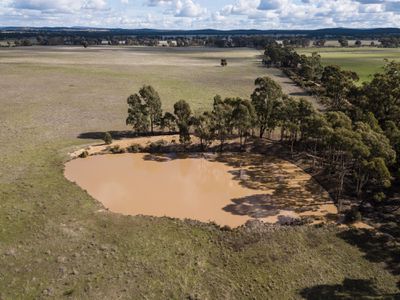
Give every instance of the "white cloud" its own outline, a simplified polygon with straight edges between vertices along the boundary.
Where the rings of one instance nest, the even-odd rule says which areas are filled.
[[[138,28],[142,27],[165,28],[207,28],[231,29],[238,28],[281,29],[298,28],[312,29],[326,27],[400,27],[400,0],[229,0],[227,5],[222,5],[216,10],[219,1],[213,0],[0,0],[0,25],[41,26],[95,26]]]
[[[203,8],[198,4],[191,0],[177,0],[175,4],[176,13],[175,14],[176,17],[190,17],[195,18],[203,16],[208,11],[204,8]]]
[[[35,10],[47,12],[53,12],[70,13],[79,11],[81,9],[103,9],[107,6],[106,0],[14,0],[11,4],[11,6],[17,9],[28,10]]]

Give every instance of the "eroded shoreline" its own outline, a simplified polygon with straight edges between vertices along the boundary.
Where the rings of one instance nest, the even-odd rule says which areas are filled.
[[[116,147],[124,149],[134,144],[144,147],[161,140],[168,144],[174,144],[179,137],[175,135],[126,139],[114,141],[111,145],[95,145],[71,153],[71,158],[76,158],[86,150],[89,157],[82,159],[73,159],[66,164],[65,174],[68,179],[75,182],[112,212],[130,215],[164,216],[182,219],[188,218],[204,222],[215,221],[218,225],[236,227],[242,225],[249,220],[257,219],[269,224],[284,224],[299,220],[312,224],[321,223],[335,223],[337,218],[337,210],[328,193],[308,174],[293,164],[277,157],[248,153],[244,154],[236,153],[214,154],[208,153],[174,154],[125,153],[117,155],[109,154],[110,149]]]

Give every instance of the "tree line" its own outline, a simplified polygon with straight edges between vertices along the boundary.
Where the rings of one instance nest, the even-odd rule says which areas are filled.
[[[219,141],[219,151],[223,151],[226,141],[233,137],[237,138],[243,150],[250,137],[270,137],[273,132],[278,138],[292,153],[300,151],[312,159],[314,168],[321,170],[330,176],[335,186],[335,196],[340,210],[344,193],[355,196],[359,200],[366,199],[378,202],[384,200],[394,180],[398,180],[400,143],[400,64],[392,62],[386,66],[384,73],[375,75],[371,82],[358,88],[354,83],[355,76],[334,66],[329,66],[321,69],[311,66],[313,76],[323,83],[331,101],[326,112],[316,111],[311,103],[304,99],[296,100],[284,94],[279,84],[266,76],[255,80],[255,89],[250,99],[214,97],[212,109],[201,114],[193,114],[188,101],[182,100],[175,103],[173,113],[167,112],[163,114],[160,97],[152,86],[143,86],[138,93],[128,97],[129,108],[127,122],[139,133],[153,133],[156,127],[173,132],[178,130],[181,144],[190,144],[192,133],[198,137],[204,151],[215,141]],[[284,63],[289,65],[294,62],[289,59]]]
[[[326,112],[319,114],[317,118],[311,118],[315,123],[302,134],[299,141],[307,152],[312,154],[319,162],[337,178],[337,198],[340,199],[345,184],[353,188],[355,196],[360,199],[372,199],[376,201],[380,201],[386,198],[393,183],[399,181],[400,153],[400,63],[387,61],[383,71],[374,75],[370,82],[366,82],[361,85],[356,84],[359,79],[357,73],[345,70],[336,65],[322,66],[320,54],[314,52],[311,56],[299,55],[291,47],[285,47],[275,44],[271,44],[266,47],[264,61],[265,65],[283,68],[287,72],[296,74],[308,86],[312,86],[325,102]]]

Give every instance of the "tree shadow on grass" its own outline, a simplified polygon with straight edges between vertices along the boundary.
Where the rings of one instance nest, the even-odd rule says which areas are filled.
[[[399,299],[400,294],[385,294],[381,293],[372,280],[357,279],[353,279],[345,278],[342,284],[330,285],[319,285],[312,287],[303,289],[300,293],[302,297],[308,300],[333,299],[350,299]]]
[[[138,134],[131,130],[127,130],[123,131],[108,131],[111,135],[114,140],[120,140],[129,138],[148,137],[153,136],[157,136],[174,135],[175,133],[156,132],[153,134],[148,134],[146,135],[142,134]],[[88,139],[92,140],[99,139],[103,139],[106,132],[97,131],[95,132],[86,132],[80,133],[77,137],[80,139]]]
[[[338,234],[338,236],[350,244],[359,248],[363,252],[365,253],[365,258],[376,263],[385,263],[387,269],[394,275],[400,275],[400,243],[391,235],[383,233],[378,233],[368,230],[348,230]]]

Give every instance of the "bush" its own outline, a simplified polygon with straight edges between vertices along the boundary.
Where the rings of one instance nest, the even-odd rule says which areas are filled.
[[[155,142],[150,143],[149,148],[149,152],[162,152],[163,148],[164,147],[168,145],[168,144],[169,143],[164,140],[160,140]]]
[[[106,145],[110,145],[112,142],[113,141],[112,138],[111,134],[108,132],[106,132],[103,138],[104,141]]]
[[[379,193],[375,193],[373,196],[373,200],[378,203],[384,201],[386,199],[386,195],[382,192],[377,192]]]
[[[143,147],[139,144],[133,144],[126,149],[129,153],[139,153],[143,151]]]
[[[110,148],[111,153],[116,154],[125,153],[125,149],[123,149],[118,145],[116,145]]]
[[[89,156],[88,150],[87,152],[86,150],[82,152],[79,156],[81,158],[85,158]]]
[[[358,222],[362,220],[362,216],[358,208],[359,207],[352,207],[350,211],[346,213],[345,217],[345,221],[351,223]]]

